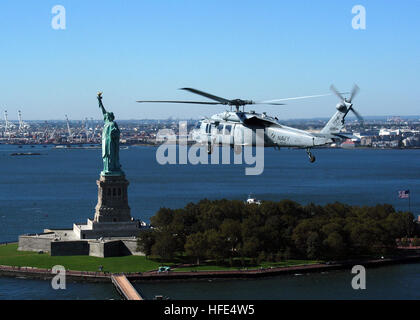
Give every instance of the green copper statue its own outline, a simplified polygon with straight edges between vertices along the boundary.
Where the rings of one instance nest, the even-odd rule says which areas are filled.
[[[104,167],[101,173],[102,176],[107,176],[124,175],[124,173],[121,169],[121,166],[119,160],[119,147],[120,131],[116,122],[113,122],[115,118],[113,112],[107,112],[104,107],[102,103],[102,92],[98,92],[97,96],[100,107],[104,116],[104,125],[102,133],[102,155]]]

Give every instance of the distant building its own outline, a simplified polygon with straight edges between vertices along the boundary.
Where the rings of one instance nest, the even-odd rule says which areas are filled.
[[[401,134],[400,129],[396,129],[396,130],[382,128],[379,132],[379,136],[397,136]]]
[[[355,143],[352,139],[347,139],[342,143],[341,144],[341,148],[355,148],[356,144]]]
[[[402,143],[404,147],[409,147],[420,146],[420,137],[412,136],[410,137],[408,137],[402,140]]]
[[[371,137],[362,137],[360,142],[361,146],[372,146],[373,138]]]
[[[260,205],[261,203],[261,201],[256,199],[257,198],[252,197],[251,193],[248,197],[248,198],[245,203],[248,204],[255,204]]]

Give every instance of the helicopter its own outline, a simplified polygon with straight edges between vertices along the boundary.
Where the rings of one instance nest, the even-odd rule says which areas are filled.
[[[359,90],[358,86],[354,85],[349,98],[345,98],[332,84],[329,89],[341,100],[336,106],[337,110],[320,132],[311,132],[283,125],[278,121],[277,117],[268,116],[266,112],[258,113],[254,111],[245,112],[245,106],[261,104],[272,105],[285,105],[281,101],[302,99],[326,96],[331,94],[314,95],[262,101],[257,102],[250,100],[236,99],[230,100],[192,88],[180,88],[193,93],[205,97],[214,101],[139,100],[135,102],[142,103],[179,103],[213,105],[225,105],[230,106],[230,111],[226,111],[201,120],[197,127],[191,133],[192,140],[200,144],[206,144],[208,154],[212,152],[215,145],[229,145],[239,154],[244,146],[257,146],[257,130],[262,129],[264,133],[263,139],[264,147],[273,147],[278,150],[283,147],[301,148],[306,150],[310,162],[314,163],[316,159],[310,150],[315,147],[328,145],[349,138],[340,132],[344,126],[344,119],[350,111],[354,114],[361,124],[363,124],[363,118],[353,107],[353,99]],[[236,111],[231,111],[234,106]]]

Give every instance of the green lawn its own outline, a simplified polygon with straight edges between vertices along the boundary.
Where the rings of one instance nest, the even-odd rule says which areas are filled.
[[[135,256],[113,257],[101,258],[86,256],[51,256],[46,253],[41,254],[34,252],[27,252],[17,251],[17,244],[10,244],[6,245],[0,245],[0,265],[19,266],[26,266],[42,268],[51,268],[55,265],[63,265],[67,270],[90,271],[99,271],[99,266],[103,265],[103,271],[110,272],[143,272],[157,269],[162,263],[147,259],[143,256]]]
[[[310,260],[285,260],[287,261],[275,262],[262,262],[261,264],[254,266],[247,266],[246,268],[249,270],[262,268],[279,267],[284,267],[300,265],[321,263],[320,261]],[[246,269],[238,266],[228,267],[230,266],[221,266],[210,264],[204,264],[204,265],[192,267],[183,267],[174,269],[173,271],[183,272],[194,271],[209,271],[216,270],[220,271],[225,270],[241,270]]]
[[[169,266],[174,265],[171,263],[147,259],[143,256],[130,256],[101,258],[86,256],[51,256],[47,253],[40,254],[35,252],[27,252],[17,251],[18,244],[14,244],[0,245],[0,265],[19,266],[26,266],[51,269],[55,265],[63,265],[67,270],[88,271],[99,271],[99,266],[103,265],[103,271],[116,273],[119,272],[142,272],[156,270],[162,265]],[[289,260],[280,262],[263,262],[259,265],[253,266],[247,266],[248,270],[253,269],[276,267],[282,267],[305,264],[310,264],[319,263],[319,261],[305,260]],[[223,270],[237,270],[242,268],[235,266],[234,267],[213,265],[210,261],[205,264],[194,267],[186,267],[173,269],[173,271],[200,271]]]

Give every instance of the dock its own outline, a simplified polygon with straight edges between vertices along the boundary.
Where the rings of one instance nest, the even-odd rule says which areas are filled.
[[[125,275],[121,274],[116,274],[111,276],[112,283],[113,283],[119,293],[121,294],[124,299],[129,300],[144,300],[143,298],[138,292],[132,285]]]

